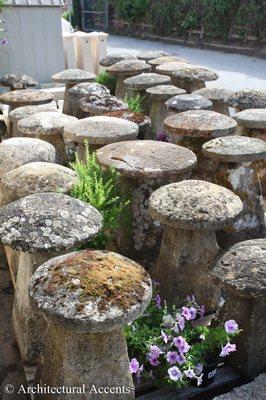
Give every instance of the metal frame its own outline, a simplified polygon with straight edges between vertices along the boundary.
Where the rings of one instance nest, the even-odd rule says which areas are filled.
[[[95,30],[96,29],[89,29],[86,27],[86,23],[85,19],[86,15],[103,15],[104,17],[104,27],[105,31],[108,31],[109,25],[109,0],[104,0],[104,7],[103,11],[97,11],[87,10],[85,6],[85,0],[80,0],[81,2],[81,18],[82,30],[87,32]],[[86,3],[89,3],[90,1],[91,0],[87,0]]]

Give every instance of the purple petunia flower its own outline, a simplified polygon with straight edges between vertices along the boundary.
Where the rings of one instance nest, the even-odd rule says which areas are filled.
[[[3,46],[7,46],[8,42],[7,39],[3,38],[1,40],[0,38],[0,42]]]
[[[223,346],[220,354],[220,357],[225,357],[227,356],[232,352],[236,351],[236,346],[235,344],[227,343],[224,347]]]
[[[200,316],[202,319],[205,314],[205,310],[206,312],[205,307],[203,304],[200,308],[199,313],[200,311]]]
[[[152,358],[158,358],[162,353],[163,355],[163,351],[156,345],[151,345],[150,348],[149,357]]]
[[[163,315],[162,322],[163,320],[163,325],[168,328],[172,328],[174,324],[175,321],[174,321],[173,317],[169,314],[164,316]]]
[[[131,374],[136,374],[139,370],[140,366],[138,360],[135,358],[133,358],[130,362],[129,371],[130,369]]]
[[[196,375],[194,371],[189,367],[188,369],[184,371],[185,376],[190,379],[196,378]]]
[[[178,353],[175,351],[169,351],[166,355],[166,359],[168,363],[173,364],[174,364],[178,362]]]
[[[184,330],[185,326],[185,318],[179,314],[177,314],[176,317],[176,319],[178,323],[179,327],[181,331]]]
[[[148,362],[149,360],[149,363],[153,366],[158,366],[160,363],[158,359],[159,358],[153,357],[149,357]]]
[[[169,376],[171,380],[176,381],[177,381],[182,378],[182,374],[179,368],[175,366],[170,368],[169,367],[168,372]]]
[[[160,309],[161,307],[161,298],[159,294],[157,294],[155,298],[155,302],[156,302],[155,306]]]
[[[194,320],[196,318],[197,312],[196,308],[194,307],[190,307],[189,311],[190,309],[191,319],[192,320]]]
[[[200,375],[202,373],[203,369],[203,365],[199,363],[195,366],[194,370],[197,375]]]
[[[227,321],[226,321],[224,325],[225,327],[225,331],[229,334],[233,334],[237,332],[239,328],[238,325],[235,320],[229,320]]]
[[[195,303],[196,299],[195,301],[195,296],[193,295],[190,296],[189,294],[186,298],[186,300],[190,303]]]
[[[179,354],[177,358],[177,363],[181,365],[186,362],[186,359],[183,354]]]
[[[186,341],[182,336],[180,336],[178,337],[173,339],[173,345],[178,348],[180,353],[183,354],[188,352],[190,348],[190,347]]]
[[[169,142],[169,140],[167,136],[164,132],[160,132],[158,133],[157,134],[157,141]]]
[[[169,338],[161,329],[161,337],[165,344],[167,344],[169,340]]]
[[[182,313],[181,313],[183,317],[187,320],[191,320],[192,319],[190,309],[187,307],[182,307]]]

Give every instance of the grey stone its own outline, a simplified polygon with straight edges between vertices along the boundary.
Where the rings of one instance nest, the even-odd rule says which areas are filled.
[[[101,95],[110,94],[110,91],[104,86],[94,82],[94,83],[85,82],[76,85],[72,87],[69,91],[69,98],[71,115],[76,116],[74,117],[82,118],[83,114],[79,107],[79,100],[85,96],[90,95]]]
[[[1,177],[0,184],[0,203],[2,207],[7,204],[19,199],[35,193],[50,192],[59,192],[68,194],[77,182],[77,175],[73,170],[62,166],[58,164],[43,162],[32,162],[21,166],[12,170]]]
[[[151,120],[148,116],[143,114],[144,113],[133,112],[129,110],[125,111],[113,111],[106,114],[106,116],[120,118],[133,122],[137,124],[139,129],[137,138],[140,139],[150,139],[151,137],[150,129],[151,127]]]
[[[15,250],[32,253],[66,250],[72,248],[76,245],[84,243],[93,238],[101,228],[102,218],[99,212],[89,205],[63,194],[55,193],[41,193],[37,194],[33,194],[15,201],[0,209],[0,238],[2,243],[11,247]]]
[[[193,92],[204,87],[205,87],[205,82],[215,80],[219,77],[216,72],[204,67],[194,65],[186,64],[181,65],[172,72],[172,81],[175,85],[184,89],[189,93]]]
[[[20,107],[28,105],[37,105],[49,103],[53,101],[53,95],[49,93],[35,90],[16,90],[10,92],[4,93],[0,95],[0,103],[2,103],[10,106],[11,111],[12,110],[18,107]]]
[[[88,116],[103,115],[109,112],[114,111],[124,111],[128,109],[128,104],[114,96],[108,94],[103,95],[88,95],[82,98],[79,102],[79,106],[82,111]]]
[[[148,63],[149,64],[153,67],[154,67],[154,70],[159,65],[167,64],[173,62],[180,62],[187,63],[189,62],[185,59],[173,56],[162,56],[154,59],[149,60]]]
[[[56,151],[54,147],[50,144],[44,141],[39,139],[29,138],[12,138],[2,142],[0,145],[0,176],[2,176],[8,172],[20,166],[28,163],[40,161],[54,163],[56,162]]]
[[[18,75],[12,74],[8,74],[3,76],[0,80],[0,86],[7,87],[9,87],[11,91],[12,90],[21,89],[25,89],[28,87],[34,87],[38,85],[38,82],[32,78],[26,75],[22,74],[16,74]]]
[[[236,120],[238,124],[246,128],[253,129],[257,129],[266,130],[266,108],[256,108],[252,109],[247,109],[237,113],[232,116]]]
[[[187,65],[187,62],[179,61],[170,61],[172,62],[163,63],[159,64],[155,69],[156,72],[160,74],[171,76],[173,72],[179,68],[184,65]]]
[[[252,382],[239,387],[235,388],[231,391],[227,393],[214,398],[213,400],[264,400],[266,396],[266,375],[265,373],[260,375]]]
[[[151,87],[159,85],[165,85],[169,83],[170,85],[171,80],[169,76],[165,76],[160,74],[152,73],[144,73],[128,78],[124,81],[124,87],[127,89],[145,90]]]
[[[179,112],[191,110],[199,110],[210,109],[212,106],[212,102],[200,95],[195,95],[194,93],[192,94],[184,94],[178,95],[166,101],[166,107],[171,111],[179,113]]]
[[[233,90],[227,89],[220,87],[204,87],[204,88],[194,91],[193,94],[197,94],[207,98],[209,100],[213,103],[212,110],[228,116],[230,115],[228,104],[228,101],[229,97],[233,94]]]
[[[111,66],[117,63],[118,62],[125,60],[128,60],[137,59],[137,57],[131,54],[128,54],[118,53],[116,54],[110,54],[100,60],[99,64],[102,66],[107,67]]]
[[[266,108],[266,91],[260,91],[252,89],[243,89],[233,93],[229,98],[228,100],[228,104],[233,107],[234,107],[239,111],[255,108]]]
[[[142,60],[146,61],[146,62],[159,57],[170,56],[171,56],[170,54],[162,50],[157,50],[159,51],[142,51],[137,54],[137,58],[140,60]]]
[[[178,88],[175,86],[169,84],[169,85],[160,84],[152,87],[147,88],[146,91],[151,98],[154,99],[158,100],[165,101],[175,96],[185,94],[185,90]]]

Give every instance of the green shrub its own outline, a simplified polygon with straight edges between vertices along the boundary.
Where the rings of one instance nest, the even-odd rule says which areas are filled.
[[[94,240],[83,247],[87,247],[100,249],[104,249],[111,239],[113,231],[118,228],[118,222],[125,208],[129,204],[129,200],[124,199],[119,186],[119,174],[114,168],[102,169],[97,162],[95,153],[90,154],[88,146],[86,144],[86,153],[85,162],[81,161],[76,156],[76,161],[71,164],[78,177],[78,181],[71,192],[71,196],[79,199],[94,206],[103,216],[103,230],[94,239]]]
[[[132,112],[142,113],[144,110],[143,104],[144,98],[142,97],[138,94],[138,95],[133,97],[129,97],[127,94],[124,99],[124,100],[128,105],[128,109]]]
[[[105,71],[97,75],[96,80],[97,83],[102,85],[108,88],[109,89],[111,94],[114,95],[116,87],[117,79],[116,77],[112,76]]]
[[[147,11],[149,10],[150,4],[153,1],[147,0],[114,0],[113,2],[117,13],[119,17],[128,20],[136,21],[138,20],[142,20]]]

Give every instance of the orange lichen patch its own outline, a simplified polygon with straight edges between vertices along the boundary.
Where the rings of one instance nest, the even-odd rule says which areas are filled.
[[[70,291],[81,290],[79,298],[80,302],[77,306],[77,311],[81,312],[88,301],[93,301],[97,302],[98,310],[103,311],[111,306],[115,306],[124,310],[128,309],[134,305],[142,302],[145,290],[143,286],[143,282],[149,283],[149,277],[145,270],[139,267],[133,262],[110,252],[86,250],[76,254],[57,264],[50,270],[52,278],[45,288],[45,292],[51,295],[63,285]]]

